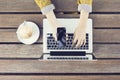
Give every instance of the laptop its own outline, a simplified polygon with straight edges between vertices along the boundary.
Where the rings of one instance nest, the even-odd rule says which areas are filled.
[[[65,29],[66,31],[67,36],[68,34],[68,40],[66,40],[66,45],[62,46],[59,46],[59,41],[55,41],[55,40],[52,34],[51,30],[52,26],[49,23],[47,19],[44,19],[43,22],[43,60],[93,60],[93,40],[92,25],[92,19],[88,19],[87,23],[86,34],[86,43],[83,47],[83,45],[78,48],[74,47],[72,47],[73,38],[74,34],[74,32],[79,22],[79,19],[75,18],[71,18],[73,19],[69,18],[70,19],[65,18],[57,18],[58,22],[62,25],[60,27]]]

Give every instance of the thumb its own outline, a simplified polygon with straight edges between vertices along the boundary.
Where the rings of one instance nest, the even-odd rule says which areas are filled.
[[[55,40],[56,42],[57,40],[57,34],[53,34],[53,36]]]

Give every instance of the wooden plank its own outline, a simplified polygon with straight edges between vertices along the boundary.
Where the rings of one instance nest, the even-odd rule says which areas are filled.
[[[0,44],[0,58],[41,58],[43,54],[43,45],[41,44],[28,45],[20,44]],[[115,45],[117,44],[94,44],[93,50],[95,58],[99,59],[102,58],[107,58],[105,59],[110,58],[116,58],[114,59],[120,58],[120,53],[119,55],[120,49],[120,44]]]
[[[112,73],[110,74],[115,73],[120,73],[120,60],[106,60],[90,61],[52,61],[36,60],[0,60],[0,73],[5,73],[3,74],[8,73],[42,73],[40,74],[45,73],[52,73],[50,74],[57,73],[72,73],[70,74],[77,73]]]
[[[120,33],[119,29],[94,29],[93,32],[93,41],[96,42],[110,43],[112,42],[113,43],[119,43],[120,39],[120,38],[117,37],[119,36],[115,35],[117,34],[115,33],[120,34],[119,31]]]
[[[35,14],[0,14],[0,19],[1,25],[0,23],[0,28],[16,28],[22,23],[25,21],[32,21],[36,23],[38,26],[39,24],[39,28],[40,27],[44,26],[42,25],[44,16],[43,15]]]
[[[40,12],[40,10],[35,3],[34,0],[4,0],[6,1],[0,0],[0,12]],[[111,0],[107,1],[109,0],[94,0],[93,3],[93,12],[120,12],[120,5],[119,7],[120,1],[118,0],[113,0],[115,1]],[[54,4],[56,7],[56,12],[62,12],[60,11],[65,12],[76,12],[77,10],[77,3],[76,5],[77,1],[76,3],[77,0],[52,0]],[[71,6],[68,6],[69,5]]]
[[[94,15],[90,15],[90,18],[94,19],[93,20],[93,27],[96,28],[119,28],[120,26],[120,15],[118,14],[119,15],[115,14],[96,14]]]
[[[120,58],[120,53],[119,55],[120,49],[120,44],[94,44],[93,47],[94,56],[97,58],[107,58],[105,59],[110,58]]]
[[[119,35],[115,35],[118,34],[120,34],[120,33],[119,29],[94,29],[93,31],[93,35],[94,37],[93,38],[94,42],[107,43],[120,43],[120,39]],[[15,42],[19,43],[18,38],[17,40],[16,29],[0,29],[0,43],[7,43],[5,42],[9,43],[13,42],[11,43]],[[38,41],[39,42],[41,43],[43,40],[42,35],[43,37],[42,33],[42,29],[40,29],[41,33],[40,37]],[[108,37],[109,36],[111,37]]]
[[[0,28],[17,28],[22,22],[26,20],[28,21],[32,21],[39,25],[39,27],[42,27],[43,25],[42,26],[43,22],[43,18],[44,18],[46,17],[40,14],[0,14],[0,19],[1,25],[0,23]],[[110,27],[115,28],[120,28],[120,14],[91,14],[90,17],[91,18],[93,19],[93,24],[94,28],[112,28]],[[57,14],[57,18],[79,18],[79,15],[77,14]]]
[[[80,75],[76,76],[78,75],[74,76],[70,75],[71,76],[56,76],[58,75],[50,76],[28,76],[30,75],[26,76],[20,76],[22,75],[17,76],[17,75],[12,76],[6,75],[8,76],[0,76],[0,79],[3,80],[102,80],[100,79],[104,80],[108,80],[106,79],[113,80],[119,80],[120,78],[120,76],[118,75],[90,75],[92,76],[88,75]]]
[[[111,0],[107,1],[109,0],[93,0],[93,12],[120,12],[120,7],[119,3],[120,5],[120,0],[113,0],[115,1]]]
[[[13,42],[11,43],[15,42],[20,43],[17,37],[16,31],[18,30],[15,29],[0,29],[0,34],[1,32],[0,38],[0,42],[3,43],[10,43]],[[42,42],[42,30],[40,28],[40,32],[41,34],[38,41],[36,42]]]
[[[42,52],[43,48],[41,44],[28,45],[20,44],[0,44],[0,58],[40,58],[42,56]]]

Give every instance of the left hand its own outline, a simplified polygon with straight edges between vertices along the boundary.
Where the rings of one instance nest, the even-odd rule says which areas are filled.
[[[73,45],[71,46],[75,47],[74,46],[78,48],[81,46],[86,44],[86,24],[82,23],[80,23],[76,29],[75,29],[73,41]]]

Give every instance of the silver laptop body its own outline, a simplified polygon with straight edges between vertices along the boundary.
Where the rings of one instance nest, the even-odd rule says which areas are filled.
[[[43,58],[45,60],[92,60],[93,58],[93,39],[92,24],[92,19],[88,19],[86,31],[86,44],[85,46],[81,46],[80,48],[65,47],[59,48],[54,45],[57,45],[57,42],[54,41],[52,37],[52,36],[51,32],[52,33],[51,29],[52,27],[49,23],[47,19],[44,19],[43,22],[43,55],[44,53]],[[79,22],[79,19],[75,18],[69,19],[57,18],[58,22],[62,25],[59,27],[65,27],[66,29],[66,33],[69,34],[73,34]]]

